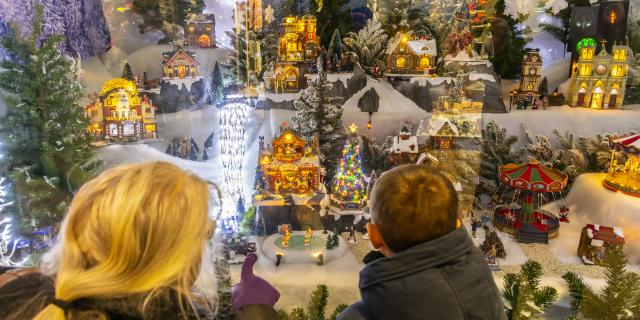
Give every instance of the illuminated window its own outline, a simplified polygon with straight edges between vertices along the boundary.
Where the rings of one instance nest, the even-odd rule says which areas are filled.
[[[398,57],[395,64],[396,68],[406,68],[406,58],[402,57]]]
[[[419,61],[419,66],[421,69],[428,68],[430,65],[430,59],[427,57],[421,57]]]
[[[587,64],[582,64],[580,68],[580,73],[579,71],[580,76],[589,76],[591,73],[591,65]]]
[[[614,60],[625,60],[626,58],[626,51],[622,49],[621,49],[614,51]]]
[[[532,91],[533,89],[533,85],[530,81],[527,85],[527,89],[528,91]]]
[[[615,11],[611,11],[609,14],[609,20],[611,24],[614,24],[616,22],[617,18],[617,13]]]
[[[596,40],[592,38],[582,38],[576,45],[576,49],[579,53],[580,52],[582,48],[589,46],[596,46]]]
[[[615,77],[620,77],[625,76],[625,73],[623,67],[618,65],[619,66],[615,66],[612,68],[611,75]]]

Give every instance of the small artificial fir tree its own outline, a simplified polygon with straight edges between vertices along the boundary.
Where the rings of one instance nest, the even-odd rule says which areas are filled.
[[[556,300],[558,295],[556,289],[549,286],[540,287],[540,279],[542,276],[542,267],[537,261],[529,260],[522,265],[519,274],[507,273],[504,278],[503,295],[507,316],[509,320],[537,319],[544,311],[544,310]]]
[[[345,49],[350,52],[354,53],[357,57],[358,61],[365,72],[370,75],[374,75],[376,70],[383,70],[385,67],[385,52],[387,45],[388,35],[381,29],[381,25],[377,20],[369,19],[364,28],[355,33],[351,31],[344,40]]]
[[[7,97],[8,114],[0,121],[0,134],[5,140],[9,156],[4,159],[5,163],[11,170],[11,178],[15,186],[15,197],[24,227],[34,227],[53,226],[60,222],[74,191],[93,175],[94,170],[101,164],[94,159],[95,150],[90,146],[90,138],[85,132],[88,122],[82,105],[83,91],[78,79],[80,75],[79,61],[75,61],[61,54],[59,46],[64,39],[60,36],[52,36],[39,43],[42,28],[43,6],[37,5],[31,35],[27,38],[22,37],[20,31],[14,30],[12,35],[2,38],[1,45],[12,57],[1,62],[0,87],[11,94]]]
[[[121,78],[131,81],[135,80],[134,79],[134,76],[130,65],[129,64],[125,59],[121,76]]]
[[[328,286],[319,283],[312,293],[306,310],[300,307],[292,309],[289,313],[281,309],[276,311],[280,320],[326,320],[326,309],[328,302],[329,295]],[[334,310],[328,320],[335,320],[340,313],[348,307],[346,304],[339,304]]]
[[[497,187],[498,171],[498,167],[505,164],[512,163],[518,163],[522,157],[524,150],[520,149],[514,151],[514,146],[518,141],[518,137],[514,135],[508,135],[506,129],[500,128],[496,121],[491,121],[482,132],[482,138],[476,138],[475,142],[481,146],[481,155],[482,157],[480,169],[480,176],[486,180],[495,182]]]
[[[218,61],[216,61],[211,76],[211,82],[210,86],[212,101],[213,104],[217,106],[221,104],[225,98],[224,91],[224,84],[223,75]]]
[[[234,319],[232,304],[232,281],[230,273],[230,268],[228,262],[224,259],[218,258],[215,263],[215,267],[217,282],[217,294],[218,298],[217,313],[215,319],[218,320],[229,320]]]
[[[366,190],[364,186],[364,182],[362,170],[362,162],[360,154],[360,145],[355,124],[352,124],[349,128],[349,134],[345,142],[342,154],[343,158],[340,162],[336,176],[334,178],[333,193],[333,197],[344,203],[351,203],[361,205],[365,198]]]
[[[319,141],[321,164],[327,169],[327,182],[331,181],[336,169],[341,147],[346,135],[341,119],[343,111],[342,106],[343,98],[328,96],[332,86],[327,80],[327,74],[318,63],[319,77],[310,83],[308,87],[300,92],[300,96],[294,103],[296,111],[292,119],[295,124],[298,131],[308,138],[317,137]]]
[[[594,292],[584,281],[580,276],[572,272],[565,273],[562,277],[568,285],[571,298],[572,309],[576,312],[579,319],[596,320],[628,320],[640,318],[640,276],[634,272],[630,272],[625,269],[628,262],[627,258],[621,250],[612,248],[607,250],[607,255],[605,259],[605,276],[606,284],[599,293]]]
[[[331,38],[329,48],[334,50],[332,51],[337,55],[338,59],[342,59],[343,49],[343,45],[342,40],[339,29],[335,29]]]

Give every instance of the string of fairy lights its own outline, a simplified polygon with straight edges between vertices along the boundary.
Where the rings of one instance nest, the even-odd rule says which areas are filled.
[[[341,199],[341,200],[356,203],[362,202],[365,192],[363,180],[362,166],[362,162],[360,154],[360,147],[357,135],[356,134],[357,127],[353,125],[349,127],[349,136],[345,143],[343,150],[343,156],[341,160],[335,180],[334,191]]]
[[[223,176],[224,180],[222,188],[223,197],[222,202],[222,217],[225,218],[235,217],[236,211],[236,204],[243,191],[243,174],[242,170],[245,153],[244,147],[247,115],[250,108],[246,102],[232,99],[222,107],[219,118],[220,130],[219,141],[220,139],[220,151],[223,168]]]

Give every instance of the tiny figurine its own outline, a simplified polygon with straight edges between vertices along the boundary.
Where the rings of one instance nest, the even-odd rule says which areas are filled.
[[[291,233],[290,233],[288,225],[284,225],[283,232],[284,230],[284,236],[283,236],[281,245],[283,248],[287,248],[289,244],[289,241],[291,237]]]
[[[472,228],[472,237],[475,238],[476,238],[476,233],[477,229],[480,225],[479,221],[474,218],[472,218],[471,226]]]
[[[312,232],[311,227],[309,227],[306,232],[304,238],[304,246],[307,247],[311,245]]]

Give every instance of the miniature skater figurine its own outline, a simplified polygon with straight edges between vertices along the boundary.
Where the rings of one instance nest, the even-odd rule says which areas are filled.
[[[305,233],[304,242],[304,246],[307,247],[311,245],[312,231],[310,226]]]
[[[347,240],[348,243],[356,243],[355,230],[354,226],[350,226],[349,231],[349,236]]]
[[[472,232],[472,237],[475,238],[476,238],[476,233],[477,229],[480,225],[479,221],[474,218],[472,218],[472,224],[471,222]]]

